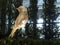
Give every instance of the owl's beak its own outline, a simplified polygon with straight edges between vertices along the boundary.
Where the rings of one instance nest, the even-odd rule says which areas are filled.
[[[17,8],[16,8],[17,10],[19,9]]]
[[[20,9],[19,8],[15,8],[19,11],[20,13]]]

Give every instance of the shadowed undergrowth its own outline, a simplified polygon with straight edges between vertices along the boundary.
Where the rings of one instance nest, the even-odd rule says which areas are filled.
[[[28,39],[19,37],[17,38],[6,38],[0,39],[0,45],[60,45],[60,39],[53,39],[47,40],[43,39],[39,39],[27,38]]]

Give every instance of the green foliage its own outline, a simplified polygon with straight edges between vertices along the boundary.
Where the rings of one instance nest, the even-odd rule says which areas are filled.
[[[28,39],[17,37],[19,38],[9,38],[1,39],[0,41],[0,45],[59,45],[60,43],[60,39],[53,39],[47,40],[43,39],[39,39],[27,38]]]
[[[33,20],[33,32],[32,30],[33,34],[32,37],[35,38],[37,38],[37,31],[36,27],[37,19],[37,10],[38,12],[37,2],[39,1],[35,0],[30,0],[29,12],[29,15],[32,22]]]
[[[29,6],[30,10],[30,14],[29,14],[31,19],[34,20],[36,17],[37,19],[37,13],[38,9],[37,4],[37,0],[30,0],[30,8]]]
[[[44,17],[44,31],[45,39],[49,39],[53,38],[54,34],[55,36],[58,30],[58,28],[55,22],[53,21],[57,19],[58,15],[56,13],[56,5],[55,4],[56,0],[44,0],[43,9],[44,15],[43,19]],[[55,31],[55,32],[54,33],[54,31]]]
[[[0,0],[0,8],[2,8],[6,6],[7,0]]]

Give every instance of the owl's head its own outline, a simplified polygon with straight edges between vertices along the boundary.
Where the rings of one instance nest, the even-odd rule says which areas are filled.
[[[27,12],[27,8],[23,6],[18,6],[20,7],[16,8],[19,12]]]

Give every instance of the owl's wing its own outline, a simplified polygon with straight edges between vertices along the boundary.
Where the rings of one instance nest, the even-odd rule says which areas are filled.
[[[19,14],[16,19],[15,22],[14,26],[12,27],[15,28],[21,23],[24,18],[23,15],[21,15]]]

